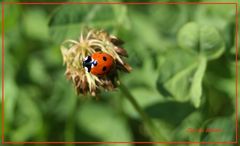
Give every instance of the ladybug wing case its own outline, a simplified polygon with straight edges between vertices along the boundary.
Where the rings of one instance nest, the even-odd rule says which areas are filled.
[[[105,53],[96,53],[92,55],[93,64],[94,64],[93,68],[91,69],[91,73],[95,75],[102,76],[108,74],[112,66],[114,61],[112,57],[109,54]],[[93,63],[96,61],[96,64]]]

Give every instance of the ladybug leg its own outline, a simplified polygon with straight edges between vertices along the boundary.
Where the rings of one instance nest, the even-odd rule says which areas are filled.
[[[87,67],[84,67],[87,72],[90,72],[91,71],[91,67],[89,66],[85,66]]]

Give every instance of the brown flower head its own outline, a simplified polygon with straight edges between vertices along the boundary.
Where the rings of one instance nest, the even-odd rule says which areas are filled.
[[[61,47],[61,50],[63,57],[64,64],[66,64],[66,72],[65,72],[67,79],[72,81],[76,91],[77,91],[77,94],[85,94],[89,93],[94,96],[102,89],[108,90],[112,90],[118,86],[119,82],[117,72],[119,70],[127,72],[131,72],[131,67],[122,58],[128,56],[127,51],[122,48],[123,42],[115,36],[111,35],[106,32],[102,30],[96,30],[90,29],[85,32],[82,32],[78,41],[74,40],[68,40],[64,41]],[[104,76],[97,76],[86,71],[83,66],[83,62],[86,57],[91,55],[97,52],[101,52],[109,54],[114,60],[114,66],[109,73]]]

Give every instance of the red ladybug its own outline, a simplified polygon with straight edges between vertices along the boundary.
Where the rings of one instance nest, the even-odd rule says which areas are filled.
[[[98,76],[103,76],[109,73],[113,67],[114,65],[114,60],[112,56],[106,53],[100,52],[95,52],[97,53],[93,53],[91,56],[87,56],[84,60],[83,63],[83,67],[84,67],[86,71]]]

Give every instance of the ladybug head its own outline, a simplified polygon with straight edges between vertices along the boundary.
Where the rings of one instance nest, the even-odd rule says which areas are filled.
[[[87,58],[86,56],[83,62],[83,66],[87,72],[90,72],[91,70],[92,61],[92,57],[91,56],[87,56]]]
[[[97,61],[92,58],[91,56],[87,56],[87,58],[86,56],[83,62],[83,66],[87,72],[90,72],[92,70],[90,69],[97,65]]]

